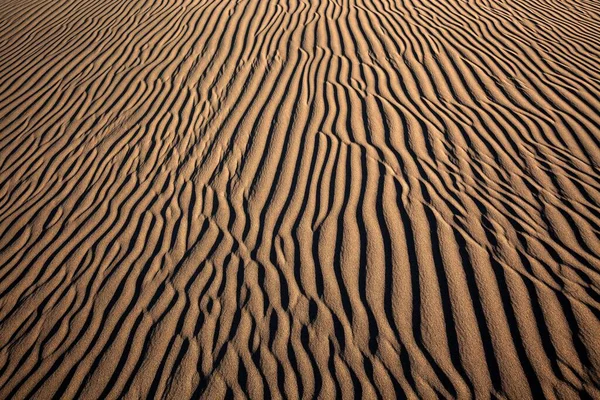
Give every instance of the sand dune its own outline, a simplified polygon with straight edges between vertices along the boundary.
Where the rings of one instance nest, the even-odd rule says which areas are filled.
[[[600,398],[600,4],[591,0],[182,0],[178,1],[0,0],[0,398],[258,398],[532,398]]]

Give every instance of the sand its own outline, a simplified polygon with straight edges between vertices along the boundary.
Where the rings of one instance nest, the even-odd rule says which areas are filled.
[[[0,0],[0,399],[234,398],[561,398],[600,397],[600,4],[593,0],[132,0]]]

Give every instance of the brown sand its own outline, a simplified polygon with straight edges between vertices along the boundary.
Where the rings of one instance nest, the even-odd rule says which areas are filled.
[[[225,396],[260,398],[404,397],[437,398],[574,398],[600,395],[600,5],[596,0],[133,0],[0,0],[0,398],[221,398]]]

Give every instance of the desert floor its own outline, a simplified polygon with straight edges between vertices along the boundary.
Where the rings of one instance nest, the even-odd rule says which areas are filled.
[[[589,0],[0,0],[0,399],[49,398],[302,398],[600,398],[600,2]]]

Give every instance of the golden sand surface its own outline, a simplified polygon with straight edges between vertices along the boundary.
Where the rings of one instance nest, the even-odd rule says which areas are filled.
[[[600,2],[591,0],[0,0],[0,399],[237,398],[551,398],[600,398]]]

